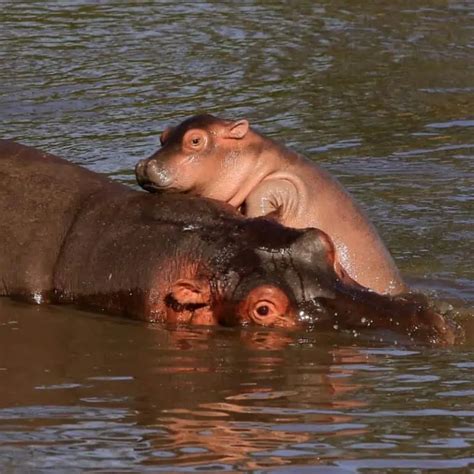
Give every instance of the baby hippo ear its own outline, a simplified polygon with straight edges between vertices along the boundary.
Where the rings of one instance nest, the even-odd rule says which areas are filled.
[[[172,131],[172,127],[168,127],[161,133],[160,138],[160,142],[161,146],[164,146],[170,135]]]
[[[240,139],[244,137],[247,133],[249,129],[249,123],[247,120],[243,119],[235,122],[232,122],[228,128],[228,137],[233,138]]]

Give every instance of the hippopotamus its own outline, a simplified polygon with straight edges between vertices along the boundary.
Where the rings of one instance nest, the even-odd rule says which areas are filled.
[[[225,120],[206,114],[191,117],[174,128],[165,129],[160,138],[162,146],[156,153],[136,165],[136,176],[139,184],[148,191],[178,191],[220,200],[240,209],[247,217],[271,216],[286,226],[296,228],[315,227],[325,232],[335,244],[337,261],[346,270],[350,277],[363,286],[382,294],[397,294],[406,292],[407,288],[394,261],[375,228],[365,213],[338,181],[318,165],[292,150],[252,129],[246,119],[234,121]]]
[[[137,190],[50,154],[7,140],[0,140],[0,295],[14,297],[33,303],[67,303],[95,310],[150,321],[207,325],[257,325],[290,329],[308,325],[322,327],[390,329],[429,342],[453,343],[458,334],[451,324],[433,310],[422,295],[385,296],[363,289],[336,271],[334,246],[325,232],[315,229],[292,229],[265,218],[247,219],[227,204],[214,200],[184,195],[152,194]]]

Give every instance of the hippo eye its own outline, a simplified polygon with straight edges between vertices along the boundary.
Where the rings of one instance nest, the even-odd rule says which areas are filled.
[[[270,310],[270,308],[266,305],[261,305],[256,308],[256,310],[257,314],[261,316],[266,316],[269,314]]]
[[[196,137],[191,140],[191,142],[194,146],[195,144],[195,146],[200,144],[201,140],[201,138],[200,137]]]
[[[296,326],[296,318],[288,296],[282,289],[276,286],[268,284],[262,284],[252,289],[247,296],[247,297],[239,307],[242,311],[241,317],[243,322],[248,322],[267,327],[275,326],[282,327],[292,327]]]

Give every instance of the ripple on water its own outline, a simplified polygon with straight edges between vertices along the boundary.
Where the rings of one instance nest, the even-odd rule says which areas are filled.
[[[256,2],[31,2],[5,0],[0,9],[0,134],[57,154],[134,186],[133,168],[137,160],[150,155],[159,145],[160,131],[199,111],[231,118],[247,117],[261,131],[294,147],[336,175],[362,205],[376,225],[403,272],[415,287],[453,305],[449,311],[473,334],[474,274],[472,269],[474,145],[472,134],[472,1],[425,2]],[[463,348],[425,348],[400,339],[399,344],[378,342],[378,336],[352,338],[342,334],[283,335],[278,332],[261,333],[205,330],[174,331],[61,309],[47,310],[0,304],[0,472],[262,472],[315,473],[429,471],[470,472],[474,466],[473,374],[472,337]]]

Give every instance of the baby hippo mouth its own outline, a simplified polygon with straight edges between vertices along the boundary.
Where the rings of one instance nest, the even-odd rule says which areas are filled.
[[[182,194],[186,194],[188,193],[177,188],[170,186],[159,186],[154,183],[148,182],[147,183],[141,184],[139,185],[146,191],[152,193],[161,193],[166,192],[167,194],[178,193]]]
[[[139,185],[146,191],[152,193],[156,193],[163,190],[165,188],[161,188],[155,185],[154,183],[150,182],[138,181]]]

